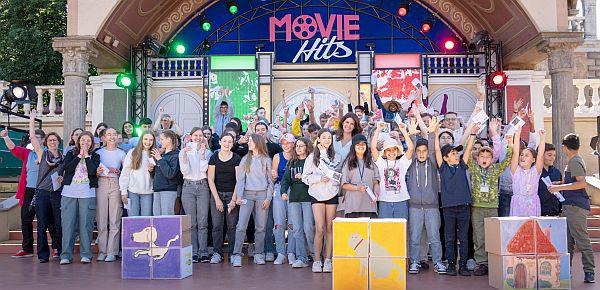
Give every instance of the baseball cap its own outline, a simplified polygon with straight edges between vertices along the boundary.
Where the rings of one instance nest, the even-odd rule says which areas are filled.
[[[463,146],[461,145],[455,146],[448,144],[446,145],[444,145],[441,150],[442,156],[447,156],[450,152],[454,150],[459,152],[463,150]]]

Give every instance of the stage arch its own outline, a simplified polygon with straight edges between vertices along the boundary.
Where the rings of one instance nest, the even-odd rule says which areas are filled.
[[[163,107],[165,112],[174,118],[184,132],[187,133],[194,127],[201,127],[203,123],[203,115],[202,98],[193,91],[185,89],[171,89],[161,94],[152,105],[149,117],[153,120],[157,120],[159,112],[159,108]]]
[[[477,96],[471,91],[463,87],[459,86],[447,86],[434,92],[429,98],[429,106],[434,109],[440,111],[443,103],[444,95],[448,95],[447,110],[448,112],[452,111],[458,113],[458,115],[468,119],[471,115],[477,103]]]

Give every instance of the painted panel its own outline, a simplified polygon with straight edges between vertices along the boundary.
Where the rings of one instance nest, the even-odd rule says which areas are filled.
[[[356,257],[369,258],[369,223],[370,219],[366,218],[336,218],[333,223],[333,233],[334,237],[333,242],[333,257]]]
[[[378,219],[374,220],[371,220],[370,227],[370,250],[369,257],[383,257],[387,258],[396,257],[396,258],[400,257],[404,258],[407,257],[407,221],[404,219]]]
[[[343,258],[333,257],[333,290],[345,290],[349,289],[358,290],[365,290],[369,289],[369,262],[368,258]]]
[[[369,285],[370,289],[395,289],[402,290],[406,289],[406,270],[407,260],[404,258],[369,258]]]
[[[495,218],[486,218],[484,222],[485,232],[485,249],[487,252],[499,255],[524,254],[535,254],[535,239],[534,222],[532,219],[525,217],[497,217]]]

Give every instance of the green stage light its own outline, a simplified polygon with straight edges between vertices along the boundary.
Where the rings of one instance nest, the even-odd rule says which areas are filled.
[[[182,44],[177,44],[175,47],[175,51],[179,54],[184,54],[186,50],[186,47]]]
[[[212,27],[210,20],[205,16],[201,18],[201,28],[205,31],[210,31]]]
[[[141,137],[143,133],[143,131],[141,127],[137,127],[136,126],[135,131],[135,132],[138,134],[136,135]]]
[[[133,84],[133,76],[129,73],[121,73],[117,76],[116,81],[116,85],[122,88],[128,88],[132,86]]]
[[[234,1],[228,1],[227,4],[227,8],[230,14],[235,15],[238,11],[238,6],[236,2]]]

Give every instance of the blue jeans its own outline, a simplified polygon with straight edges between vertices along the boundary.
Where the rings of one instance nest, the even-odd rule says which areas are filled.
[[[61,202],[62,232],[62,248],[61,259],[73,260],[75,233],[77,228],[80,238],[80,254],[81,258],[92,258],[92,252],[91,247],[96,209],[96,197],[88,198],[73,198],[63,196]]]
[[[306,262],[308,261],[306,247],[306,243],[308,242],[310,254],[314,254],[314,246],[315,228],[311,202],[290,202],[288,207],[289,213],[289,219],[292,226],[292,230],[293,238],[289,238],[289,250],[291,249],[296,256],[296,258]],[[295,247],[292,247],[292,240],[294,241]]]
[[[276,250],[278,254],[286,254],[285,243],[285,231],[287,227],[286,217],[287,213],[288,206],[287,202],[281,199],[280,187],[280,183],[276,183],[274,186],[274,192],[272,202],[272,206],[273,218],[274,226],[272,230],[273,232],[276,245]]]
[[[131,205],[128,211],[128,216],[152,216],[153,206],[153,194],[140,194],[128,192],[128,196],[130,200]]]
[[[510,207],[512,196],[512,195],[505,192],[501,190],[499,195],[499,199],[498,216],[501,217],[506,217],[510,216]]]
[[[60,192],[53,192],[37,189],[35,196],[35,209],[38,221],[37,226],[37,250],[38,258],[40,259],[48,260],[50,256],[50,250],[48,245],[47,232],[54,224],[55,235],[51,237],[58,240],[52,242],[56,245],[56,249],[60,254],[62,250],[61,243],[62,238],[61,215],[61,196]]]
[[[409,214],[408,209],[408,201],[396,202],[389,202],[379,201],[379,211],[378,218],[401,218],[408,219]]]
[[[449,207],[443,208],[443,213],[445,225],[444,226],[446,256],[449,265],[456,265],[457,254],[455,249],[456,247],[457,237],[460,244],[459,248],[460,258],[460,266],[466,265],[469,253],[468,234],[470,223],[471,210],[469,205],[461,205],[459,206]]]
[[[427,240],[430,245],[431,243],[431,250],[432,258],[434,263],[441,262],[442,256],[442,247],[440,239],[439,231],[441,223],[440,213],[438,208],[429,208],[425,209],[421,208],[411,208],[409,210],[409,226],[410,242],[409,255],[412,262],[418,262],[423,259],[419,257],[424,253],[421,253],[421,242],[424,225],[427,235]],[[425,258],[427,254],[425,250]]]
[[[157,192],[154,192],[153,197],[153,216],[168,215],[174,215],[175,213],[174,211],[175,201],[177,197],[177,191],[161,191]]]
[[[250,216],[253,215],[255,227],[254,235],[255,235],[255,254],[263,254],[265,239],[265,233],[267,221],[268,210],[263,209],[263,202],[266,198],[266,191],[259,192],[255,191],[244,191],[243,197],[246,201],[246,204],[240,205],[239,213],[239,217],[236,229],[235,243],[233,255],[242,255],[242,249]]]
[[[191,231],[193,251],[193,255],[204,256],[208,256],[208,249],[207,245],[208,239],[208,220],[210,205],[210,193],[207,180],[204,179],[199,181],[191,181],[185,180],[182,189],[181,202],[186,214],[191,216]]]
[[[266,232],[265,234],[264,243],[263,250],[264,248],[264,253],[275,253],[276,249],[273,230],[274,226],[274,220],[273,205],[270,205],[270,206],[267,212]],[[254,242],[257,243],[256,239]]]

